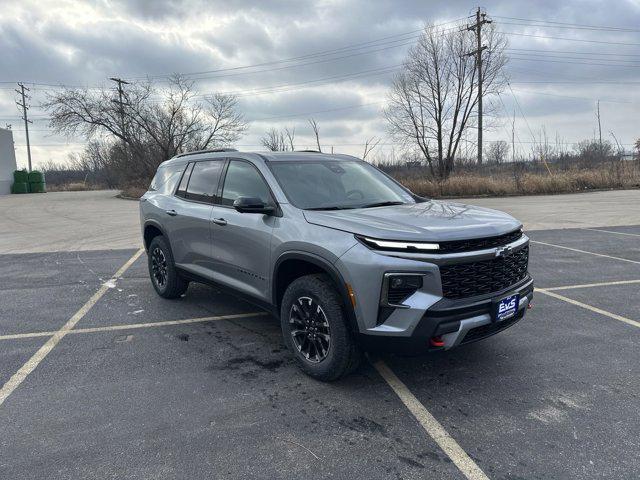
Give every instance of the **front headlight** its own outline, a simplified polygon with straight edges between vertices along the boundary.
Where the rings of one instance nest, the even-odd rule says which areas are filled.
[[[360,236],[356,236],[356,238],[369,247],[377,250],[418,252],[425,251],[437,251],[440,247],[438,243],[422,242],[407,242],[391,240],[383,240]]]

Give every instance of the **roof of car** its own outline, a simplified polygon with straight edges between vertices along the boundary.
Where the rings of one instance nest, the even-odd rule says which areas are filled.
[[[205,150],[181,154],[163,163],[163,165],[178,163],[185,163],[189,161],[217,158],[235,157],[236,158],[247,158],[259,161],[320,161],[361,160],[356,157],[344,154],[331,154],[312,151],[274,152],[269,151],[265,152],[244,152],[232,150],[222,151],[209,151]]]
[[[264,158],[269,161],[325,161],[348,160],[356,160],[357,158],[349,155],[341,154],[331,154],[312,151],[295,151],[291,152],[255,152]]]

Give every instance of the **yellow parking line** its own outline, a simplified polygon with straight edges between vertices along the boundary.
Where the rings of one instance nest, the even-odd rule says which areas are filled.
[[[187,324],[202,323],[220,320],[228,320],[268,315],[268,312],[253,312],[249,313],[235,314],[203,317],[177,320],[131,324],[123,324],[100,327],[79,328],[68,331],[67,334],[80,334],[113,331],[135,329],[148,328]],[[6,340],[31,338],[55,335],[55,331],[44,332],[22,333],[14,334],[0,335],[0,340]]]
[[[595,313],[626,323],[626,324],[640,328],[640,322],[624,317],[590,305],[581,302],[558,294],[545,289],[540,289],[536,288],[536,291],[552,297],[580,307]]]
[[[551,291],[564,290],[574,289],[595,287],[608,286],[625,285],[634,284],[640,283],[640,280],[625,280],[623,281],[618,281],[604,282],[585,284],[581,284],[565,286],[553,287],[546,287],[539,290]]]
[[[383,361],[380,360],[373,363],[373,365],[386,382],[394,391],[402,402],[430,436],[452,461],[466,478],[470,480],[488,480],[487,476],[462,448],[448,433],[444,428],[417,398],[411,392],[408,388]]]
[[[575,252],[588,254],[601,257],[617,260],[636,264],[640,264],[640,261],[637,261],[619,257],[618,257],[582,250],[564,246],[549,243],[538,241],[530,240],[530,243],[538,244],[573,251]]]
[[[57,331],[48,340],[3,386],[0,390],[0,407],[9,396],[44,359],[55,347],[74,327],[112,286],[141,255],[144,249],[140,249],[119,269],[109,281],[104,283],[78,311]]]

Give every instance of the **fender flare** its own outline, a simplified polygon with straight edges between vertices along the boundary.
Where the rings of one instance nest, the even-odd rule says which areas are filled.
[[[145,247],[145,251],[148,248],[145,241],[144,236],[144,231],[145,233],[147,227],[152,226],[158,229],[167,240],[168,244],[169,244],[169,248],[171,248],[171,243],[168,235],[166,231],[162,225],[157,221],[153,219],[149,219],[145,221],[143,228],[143,243]]]
[[[275,263],[272,276],[272,303],[278,311],[280,307],[277,296],[278,286],[276,282],[278,271],[283,262],[289,260],[302,260],[311,263],[324,270],[330,277],[334,283],[343,302],[349,325],[356,334],[359,330],[355,312],[346,287],[346,283],[340,272],[331,262],[320,256],[312,253],[300,251],[289,251],[280,255]]]

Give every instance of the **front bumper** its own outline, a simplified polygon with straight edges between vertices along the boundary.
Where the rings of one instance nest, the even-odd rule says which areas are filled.
[[[424,314],[417,324],[410,336],[387,336],[360,334],[360,341],[366,349],[409,354],[423,353],[432,350],[444,350],[491,336],[515,324],[524,317],[528,306],[532,300],[534,288],[532,278],[528,276],[517,284],[504,290],[487,295],[459,300],[442,299],[431,306]],[[492,318],[491,311],[494,300],[516,293],[520,294],[520,298],[517,313],[512,317],[501,322],[495,322]],[[443,346],[433,347],[430,342],[430,338],[437,336],[442,340]]]

